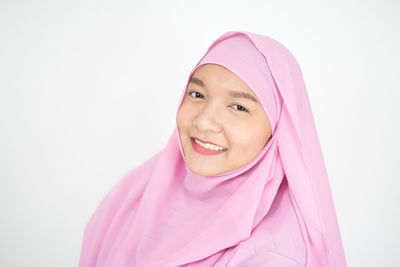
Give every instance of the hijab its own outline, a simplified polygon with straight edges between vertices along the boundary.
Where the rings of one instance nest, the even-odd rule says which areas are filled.
[[[191,171],[186,164],[177,126],[173,131],[165,147],[137,167],[125,174],[104,198],[90,219],[85,229],[79,267],[128,266],[153,267],[180,266],[274,266],[343,267],[346,263],[326,169],[305,85],[299,65],[289,50],[280,43],[266,36],[245,31],[229,31],[217,38],[190,72],[177,109],[177,113],[185,95],[190,78],[199,67],[205,64],[218,64],[232,71],[250,87],[259,99],[272,127],[272,136],[258,155],[247,164],[235,170],[212,176],[202,176]]]

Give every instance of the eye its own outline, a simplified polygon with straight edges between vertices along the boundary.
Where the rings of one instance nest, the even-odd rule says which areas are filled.
[[[200,93],[196,91],[193,91],[189,92],[189,96],[190,95],[194,97],[197,98],[201,97],[199,98],[204,98],[204,96]],[[193,94],[194,92],[194,96]]]
[[[237,106],[238,107],[237,110],[247,112],[249,112],[247,109],[240,105],[236,104],[232,105],[233,106]]]

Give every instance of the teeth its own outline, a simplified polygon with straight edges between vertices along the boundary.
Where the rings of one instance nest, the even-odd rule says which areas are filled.
[[[208,149],[216,151],[222,151],[226,149],[223,148],[212,144],[206,143],[205,144],[196,139],[194,139],[194,142],[199,145],[207,149]]]

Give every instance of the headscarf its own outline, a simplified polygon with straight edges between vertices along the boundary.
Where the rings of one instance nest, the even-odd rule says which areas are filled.
[[[191,171],[186,164],[177,126],[164,148],[140,165],[124,175],[103,200],[92,216],[85,229],[80,261],[80,267],[127,266],[153,267],[184,266],[270,266],[345,267],[346,263],[326,169],[323,158],[308,96],[299,64],[286,47],[269,37],[245,31],[229,31],[218,37],[191,71],[181,96],[177,111],[182,103],[190,78],[199,67],[205,64],[218,64],[230,70],[245,82],[257,96],[271,124],[272,136],[258,155],[247,164],[235,170],[212,176],[202,176]]]

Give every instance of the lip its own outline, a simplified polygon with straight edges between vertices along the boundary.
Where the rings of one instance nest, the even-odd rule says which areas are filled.
[[[194,142],[195,137],[191,137],[191,143],[194,150],[199,153],[206,155],[216,155],[221,154],[225,152],[227,151],[216,151],[208,149],[205,148],[200,146]],[[201,139],[195,138],[202,142],[206,143],[210,143],[211,144],[216,145],[216,144],[209,142],[202,141]],[[217,146],[219,146],[218,144]]]
[[[189,138],[194,139],[196,139],[203,143],[207,143],[212,144],[216,146],[225,148],[226,150],[226,148],[220,145],[207,141],[202,140],[199,138],[190,136],[192,137]]]

